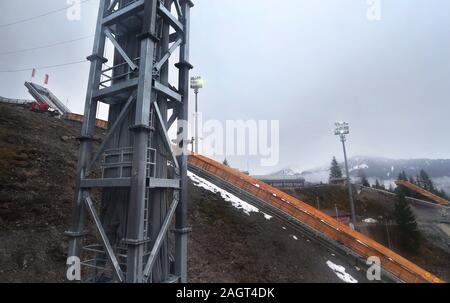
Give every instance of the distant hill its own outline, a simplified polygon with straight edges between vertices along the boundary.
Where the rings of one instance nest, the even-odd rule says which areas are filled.
[[[303,179],[304,181],[305,177],[302,174],[290,168],[286,168],[284,169],[283,169],[267,175],[255,176],[253,176],[254,178],[263,180],[266,179]]]
[[[379,157],[357,156],[349,159],[349,164],[350,174],[353,178],[357,177],[359,170],[363,170],[371,183],[378,179],[387,185],[397,178],[401,171],[405,171],[408,176],[417,176],[421,169],[425,169],[437,186],[443,189],[450,194],[450,159],[392,159]],[[307,181],[312,183],[327,182],[329,175],[329,165],[325,165],[320,167],[301,172],[297,172],[293,169],[289,168],[282,170],[290,174],[301,174]],[[344,169],[344,164],[340,163],[342,168]]]

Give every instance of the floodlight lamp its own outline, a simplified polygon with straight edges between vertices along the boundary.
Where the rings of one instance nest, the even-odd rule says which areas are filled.
[[[199,90],[197,89],[203,88],[203,84],[204,84],[202,77],[198,76],[199,77],[192,77],[191,80],[191,89],[194,89]]]
[[[335,135],[338,135],[342,136],[348,134],[349,134],[349,124],[345,122],[336,122],[335,125],[336,126],[335,131]]]

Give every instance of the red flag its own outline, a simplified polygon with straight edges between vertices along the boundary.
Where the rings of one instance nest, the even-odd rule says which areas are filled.
[[[44,84],[47,85],[48,85],[49,79],[49,75],[47,74],[45,75]]]
[[[32,73],[32,77],[33,79],[36,75],[36,70],[37,69],[33,68]]]

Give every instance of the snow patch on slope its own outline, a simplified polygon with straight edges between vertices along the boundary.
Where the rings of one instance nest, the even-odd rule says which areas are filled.
[[[368,169],[370,167],[366,164],[360,164],[358,165],[357,165],[351,168],[350,171],[355,171],[364,169]]]
[[[234,207],[242,211],[248,215],[253,212],[256,213],[262,213],[267,220],[273,219],[271,218],[273,217],[269,215],[262,212],[257,208],[244,201],[232,194],[226,191],[206,180],[196,175],[191,172],[188,172],[188,177],[191,179],[195,186],[199,187],[214,193],[219,193],[224,200],[231,203]]]
[[[338,278],[347,283],[358,283],[358,281],[350,275],[351,274],[346,273],[346,269],[342,266],[337,265],[330,261],[327,261],[327,265],[331,268],[338,277]]]

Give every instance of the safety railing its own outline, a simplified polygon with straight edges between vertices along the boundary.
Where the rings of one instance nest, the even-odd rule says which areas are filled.
[[[439,278],[428,272],[406,259],[366,236],[356,231],[309,205],[283,192],[249,176],[203,156],[192,154],[189,158],[189,165],[201,170],[212,175],[274,207],[291,217],[292,217],[324,235],[328,238],[345,246],[363,258],[367,258],[375,256],[380,259],[383,269],[390,273],[402,281],[411,283],[428,282],[442,282]]]
[[[105,151],[101,167],[102,169],[102,178],[127,178],[131,177],[132,164],[133,158],[133,148],[126,147],[124,148],[112,149]],[[147,160],[146,164],[147,172],[147,178],[154,178],[156,171],[156,150],[152,148],[147,148]]]
[[[449,206],[450,202],[445,199],[438,196],[418,186],[407,181],[401,180],[395,181],[395,183],[400,186],[403,186],[425,197],[438,204],[445,206]]]

